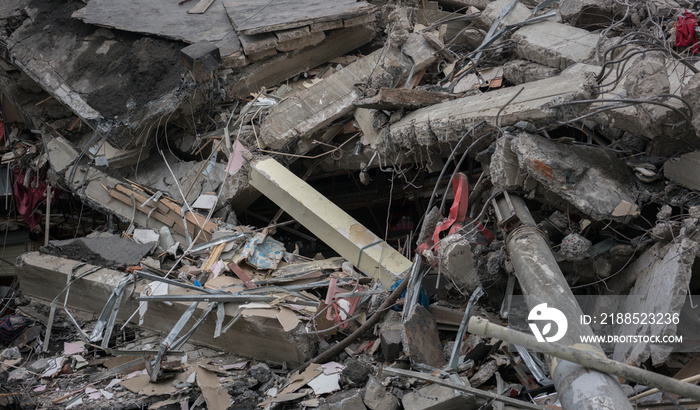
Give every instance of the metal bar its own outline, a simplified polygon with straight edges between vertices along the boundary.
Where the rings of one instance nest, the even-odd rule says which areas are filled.
[[[449,367],[454,370],[458,369],[459,355],[464,337],[466,333],[469,319],[471,317],[474,305],[484,294],[483,288],[480,284],[470,297],[459,329],[455,341],[449,363]]]
[[[52,188],[49,182],[46,187],[46,203],[45,226],[45,235],[44,246],[48,246],[49,238],[50,222],[51,202]]]
[[[558,343],[544,342],[539,342],[534,336],[498,325],[480,317],[472,317],[469,323],[469,332],[480,336],[491,337],[517,345],[573,363],[583,366],[591,373],[591,369],[604,373],[658,388],[663,391],[676,394],[688,398],[700,400],[700,386],[689,383],[613,360],[600,353],[575,348]],[[580,404],[570,407],[562,401],[562,397],[566,392],[561,390],[557,387],[558,394],[564,408],[581,408]],[[601,405],[605,408],[632,408],[626,396],[624,405],[619,407],[609,407]],[[601,397],[591,397],[595,402],[600,402]],[[599,406],[582,408],[599,408]]]
[[[517,216],[517,221],[510,220],[507,227],[502,219],[497,222],[508,231],[506,248],[529,309],[543,303],[562,311],[567,318],[581,317],[582,312],[557,263],[543,234],[538,228],[523,199],[514,195],[497,197],[494,205],[500,209],[500,215],[505,217],[512,212]],[[564,408],[604,408],[627,409],[631,408],[629,402],[618,381],[609,375],[588,369],[578,364],[553,359],[549,364],[551,376]],[[579,345],[603,355],[602,349],[596,344],[582,345],[579,337],[593,334],[589,326],[570,320],[568,330],[561,343],[568,345]]]
[[[278,299],[278,297],[262,295],[223,294],[203,294],[201,295],[162,295],[142,296],[134,298],[137,301],[161,301],[184,302],[236,302],[240,303],[249,302],[271,302]],[[298,300],[290,303],[307,306],[318,306],[319,302],[308,300]]]
[[[200,302],[192,302],[190,305],[180,318],[166,338],[161,343],[159,347],[158,353],[155,358],[152,366],[147,366],[147,370],[151,370],[149,372],[151,381],[156,381],[159,372],[162,359],[164,354],[171,346],[173,342],[182,329],[193,315],[199,303]]]
[[[241,239],[247,236],[246,234],[242,233],[234,234],[218,238],[208,242],[202,243],[201,245],[195,246],[190,249],[190,253],[195,253],[206,250],[206,249],[222,243],[225,243]]]
[[[450,381],[441,379],[437,377],[418,372],[394,368],[388,367],[384,367],[381,372],[384,374],[414,378],[430,382],[434,384],[440,385],[473,394],[473,395],[499,401],[522,408],[540,410],[544,410],[546,408],[523,401],[504,396],[491,392],[472,387],[459,385]]]

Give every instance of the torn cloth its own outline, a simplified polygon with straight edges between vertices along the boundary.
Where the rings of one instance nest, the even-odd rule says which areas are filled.
[[[25,174],[18,169],[13,170],[14,178],[14,193],[17,209],[19,214],[29,226],[32,231],[41,221],[43,216],[33,213],[38,204],[44,201],[46,193],[46,183],[43,181],[39,181],[37,177],[33,178],[29,187],[25,187],[22,181],[25,179]],[[52,204],[56,204],[57,195],[52,195]],[[35,181],[36,188],[31,187]]]
[[[695,15],[691,12],[685,10],[676,23],[676,47],[681,47],[692,46],[692,53],[697,55],[700,47],[695,30],[697,26],[697,20]]]

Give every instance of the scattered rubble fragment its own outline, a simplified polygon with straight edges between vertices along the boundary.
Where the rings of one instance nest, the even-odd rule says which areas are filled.
[[[0,408],[292,409],[399,410],[510,408],[696,408],[699,400],[700,190],[700,70],[696,31],[699,6],[689,1],[527,0],[356,1],[126,0],[4,0],[0,5],[0,157],[0,229],[4,230],[0,274]]]

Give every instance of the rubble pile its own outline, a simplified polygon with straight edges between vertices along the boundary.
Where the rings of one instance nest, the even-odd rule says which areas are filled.
[[[507,408],[696,408],[700,402],[700,321],[698,313],[700,237],[700,70],[696,3],[683,0],[506,0],[368,1],[160,0],[2,0],[0,8],[0,191],[5,198],[0,224],[5,236],[0,265],[0,405],[10,408],[289,409],[403,410]]]

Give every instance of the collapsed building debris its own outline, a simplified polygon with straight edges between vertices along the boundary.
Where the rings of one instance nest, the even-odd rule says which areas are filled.
[[[698,330],[700,185],[695,171],[700,143],[696,4],[687,1],[519,0],[356,1],[124,0],[6,0],[0,6],[0,190],[5,200],[0,222],[5,237],[0,267],[0,406],[87,408],[439,409],[522,408],[680,408],[697,405],[700,341]]]

